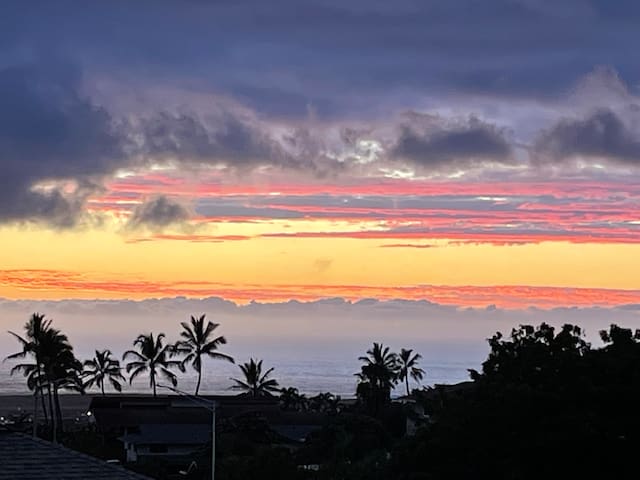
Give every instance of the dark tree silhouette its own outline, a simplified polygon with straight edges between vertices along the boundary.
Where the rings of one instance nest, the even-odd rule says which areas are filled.
[[[291,387],[280,389],[280,401],[281,407],[285,410],[300,411],[305,411],[308,407],[308,401],[305,395],[300,393],[297,388]]]
[[[367,351],[367,355],[359,357],[360,361],[364,362],[361,368],[361,372],[354,374],[359,378],[359,383],[357,389],[357,394],[359,398],[372,413],[376,415],[380,412],[383,405],[389,403],[391,391],[397,382],[398,378],[399,367],[396,353],[391,353],[390,349],[382,344],[374,343],[372,348]]]
[[[231,378],[236,384],[231,389],[241,390],[246,394],[255,398],[259,397],[270,396],[279,389],[278,382],[274,379],[269,378],[274,369],[272,367],[262,374],[262,360],[257,361],[252,358],[248,362],[238,366],[243,374],[244,379],[239,379]]]
[[[9,359],[16,359],[28,357],[32,357],[33,363],[20,363],[12,368],[12,373],[21,372],[27,377],[28,386],[34,389],[35,396],[38,391],[45,392],[48,402],[48,411],[55,442],[58,430],[62,428],[62,417],[58,393],[60,389],[70,389],[82,391],[82,385],[79,379],[80,363],[73,354],[73,348],[69,342],[67,336],[51,326],[51,320],[45,320],[44,315],[35,313],[25,325],[26,334],[25,338],[10,332],[22,344],[22,351],[7,357]],[[36,416],[34,413],[34,423],[38,423]],[[43,404],[43,411],[47,411]]]
[[[96,386],[100,389],[103,396],[105,395],[105,381],[108,381],[117,392],[122,392],[122,387],[121,382],[126,381],[121,372],[120,364],[118,360],[112,358],[112,352],[107,349],[102,351],[96,350],[94,359],[84,361],[84,368],[82,374],[84,381],[84,388],[90,388]]]
[[[131,384],[136,377],[144,373],[148,373],[153,396],[157,396],[157,379],[159,375],[170,381],[173,386],[177,386],[177,376],[169,368],[177,367],[184,372],[184,368],[181,361],[169,360],[174,353],[174,349],[172,345],[164,345],[165,334],[161,333],[154,338],[153,332],[147,335],[139,335],[133,344],[139,351],[131,350],[124,353],[123,360],[132,359],[126,366],[126,372],[130,374],[129,383]]]
[[[43,375],[40,344],[43,332],[49,329],[51,325],[51,320],[46,320],[44,314],[33,313],[30,318],[25,324],[24,329],[26,333],[25,338],[13,332],[9,332],[13,337],[17,339],[21,346],[22,350],[5,358],[8,360],[23,359],[30,357],[34,363],[20,363],[13,367],[11,371],[11,375],[20,371],[26,377],[28,388],[33,391],[34,399],[33,428],[33,434],[35,437],[37,433],[38,403],[38,397],[40,397],[42,409],[45,419],[45,423],[48,423],[48,416],[45,404],[44,391],[46,381]]]
[[[391,456],[390,470],[398,480],[421,478],[448,479],[488,478],[532,480],[542,478],[635,478],[637,474],[634,456],[640,446],[640,334],[614,325],[600,334],[605,346],[593,349],[578,326],[567,324],[558,329],[544,323],[536,327],[527,325],[513,329],[509,335],[496,334],[489,339],[490,352],[480,371],[471,371],[474,382],[423,390],[418,397],[429,419],[415,436],[398,443]]]
[[[196,397],[198,395],[201,383],[203,364],[203,358],[208,357],[228,361],[234,364],[234,359],[230,356],[217,351],[220,345],[225,345],[227,342],[224,336],[213,337],[213,334],[219,324],[207,321],[205,325],[205,316],[204,314],[197,318],[191,315],[190,323],[180,322],[183,329],[180,334],[183,339],[177,342],[175,346],[177,352],[185,356],[182,361],[183,365],[190,362],[192,367],[198,373],[198,378],[195,393]]]
[[[424,376],[425,371],[417,366],[419,361],[422,357],[417,353],[413,354],[412,350],[403,348],[397,357],[399,366],[398,375],[398,379],[405,382],[406,392],[407,396],[410,395],[409,382],[409,377],[410,377],[417,382],[420,382]]]

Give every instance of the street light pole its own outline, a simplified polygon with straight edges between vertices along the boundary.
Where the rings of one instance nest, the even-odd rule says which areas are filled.
[[[214,401],[207,401],[172,387],[164,385],[158,384],[158,387],[167,389],[173,392],[185,397],[194,403],[208,410],[212,413],[212,449],[211,453],[212,457],[211,462],[211,480],[215,480],[216,434],[216,409],[217,403]]]

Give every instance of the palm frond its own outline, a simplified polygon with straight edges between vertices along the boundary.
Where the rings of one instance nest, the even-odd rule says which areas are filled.
[[[130,375],[129,379],[129,383],[132,384],[133,380],[141,374],[148,370],[146,365],[141,365],[136,368]],[[127,371],[129,372],[129,368]],[[130,365],[126,366],[129,367],[129,366]]]

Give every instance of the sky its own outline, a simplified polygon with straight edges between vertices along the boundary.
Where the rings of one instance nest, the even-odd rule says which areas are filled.
[[[617,317],[637,322],[640,299],[640,70],[634,51],[640,40],[640,4],[634,1],[576,0],[451,0],[200,1],[4,2],[0,25],[0,241],[0,312],[14,324],[39,302],[86,302],[94,313],[108,299],[133,309],[136,301],[167,299],[176,308],[185,299],[224,299],[242,309],[274,305],[311,312],[328,297],[341,305],[336,317],[350,319],[350,309],[363,300],[392,305],[393,316],[411,315],[411,307],[429,305],[450,309],[437,330],[443,339],[457,331],[456,311],[460,320],[506,312],[515,321],[541,319],[570,311],[601,318],[603,327]],[[343,321],[343,328],[362,333],[361,322]],[[293,317],[278,327],[282,331],[298,328]]]

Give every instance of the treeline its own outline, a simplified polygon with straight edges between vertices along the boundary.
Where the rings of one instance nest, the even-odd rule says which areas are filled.
[[[216,334],[219,324],[207,320],[205,315],[191,317],[188,322],[181,322],[180,340],[174,343],[167,342],[165,333],[140,334],[133,342],[134,348],[125,352],[120,363],[109,349],[96,350],[93,358],[82,362],[77,358],[67,336],[53,325],[51,320],[35,312],[24,325],[24,334],[9,332],[20,344],[21,350],[5,358],[19,361],[11,370],[11,374],[22,373],[26,379],[27,386],[34,396],[33,426],[36,433],[39,411],[43,412],[44,422],[55,437],[62,427],[59,391],[83,392],[96,387],[104,396],[109,388],[121,393],[125,382],[131,383],[138,377],[147,376],[152,394],[156,397],[158,388],[164,381],[176,388],[181,373],[189,366],[197,373],[197,380],[194,395],[199,396],[204,369],[204,359],[209,358],[235,363],[233,358],[218,349],[227,343],[226,337]],[[425,372],[418,365],[421,356],[408,349],[402,349],[397,355],[383,345],[375,343],[360,359],[363,363],[361,371],[355,374],[359,380],[356,394],[371,413],[376,415],[389,403],[391,391],[397,383],[402,383],[408,395],[410,379],[420,382]],[[274,368],[263,368],[263,361],[252,358],[239,366],[241,377],[229,379],[234,383],[230,388],[251,397],[280,395],[283,408],[297,410],[337,411],[340,399],[329,392],[308,398],[292,387],[282,388],[273,376]]]
[[[545,323],[537,327],[522,326],[513,330],[509,336],[498,334],[489,339],[490,352],[480,371],[470,371],[473,382],[465,387],[415,392],[429,414],[430,421],[411,438],[396,443],[385,469],[398,479],[445,479],[494,478],[500,479],[581,478],[638,478],[638,469],[635,460],[640,443],[640,332],[613,325],[599,334],[604,345],[596,349],[586,341],[580,327],[568,324],[557,330]]]

